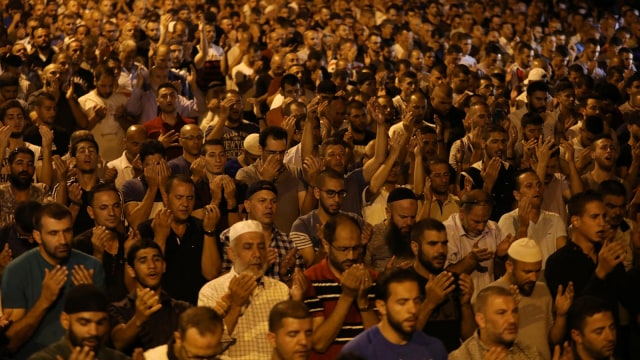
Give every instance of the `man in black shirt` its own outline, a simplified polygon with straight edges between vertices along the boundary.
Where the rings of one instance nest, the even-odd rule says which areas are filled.
[[[413,268],[420,277],[420,285],[426,289],[426,299],[422,304],[418,313],[418,328],[422,328],[424,332],[438,338],[442,341],[449,352],[458,348],[463,340],[473,335],[476,327],[472,308],[470,302],[473,292],[473,283],[469,275],[465,274],[458,275],[443,270],[447,259],[447,235],[445,226],[438,220],[427,218],[416,223],[413,227],[411,234],[411,247],[415,257]]]

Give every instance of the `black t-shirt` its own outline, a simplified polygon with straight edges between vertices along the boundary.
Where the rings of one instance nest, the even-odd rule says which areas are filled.
[[[515,187],[514,181],[515,169],[512,165],[507,168],[503,164],[500,169],[497,179],[491,191],[491,195],[494,201],[494,205],[491,215],[490,220],[498,222],[501,216],[512,210],[515,202],[513,194]],[[482,189],[484,185],[484,180],[479,169],[475,167],[470,167],[463,172],[470,176],[473,181],[472,189]],[[464,188],[465,175],[463,174],[460,178],[460,189]]]
[[[439,306],[434,309],[422,330],[428,335],[433,336],[441,340],[445,346],[448,352],[450,352],[460,347],[461,343],[461,334],[460,330],[461,326],[462,316],[459,292],[453,290]],[[423,292],[429,280],[416,273],[420,280],[419,285]]]

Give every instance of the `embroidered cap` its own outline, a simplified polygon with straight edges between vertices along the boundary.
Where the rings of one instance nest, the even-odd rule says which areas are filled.
[[[241,221],[236,223],[232,225],[229,231],[229,235],[230,241],[234,241],[237,237],[243,234],[250,232],[257,232],[262,233],[263,229],[261,223],[255,220],[247,220]]]
[[[527,238],[522,238],[517,240],[512,243],[508,250],[508,255],[512,258],[516,260],[531,263],[542,261],[542,253],[540,248],[538,244],[533,239]]]

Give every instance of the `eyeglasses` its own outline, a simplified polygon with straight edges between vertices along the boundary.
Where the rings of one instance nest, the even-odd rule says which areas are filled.
[[[337,247],[332,244],[330,246],[337,251],[343,253],[353,252],[354,253],[359,253],[363,250],[364,246],[360,245],[355,246],[351,247]]]
[[[325,193],[329,198],[333,198],[337,195],[341,198],[345,198],[347,195],[347,191],[345,190],[338,190],[338,191],[331,189],[326,190],[320,189],[320,191]]]
[[[199,141],[203,140],[204,137],[201,135],[195,136],[191,136],[192,135],[188,136],[184,136],[180,138],[189,141],[197,140]]]

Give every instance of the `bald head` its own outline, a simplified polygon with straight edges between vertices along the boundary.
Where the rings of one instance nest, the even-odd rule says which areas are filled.
[[[133,125],[128,128],[126,132],[124,141],[125,145],[125,149],[128,157],[134,158],[138,155],[140,151],[141,145],[147,138],[147,132],[145,128],[141,125]]]
[[[199,133],[201,134],[202,132],[198,125],[194,124],[187,124],[183,126],[180,131],[180,136],[182,137],[188,135],[188,134]]]

